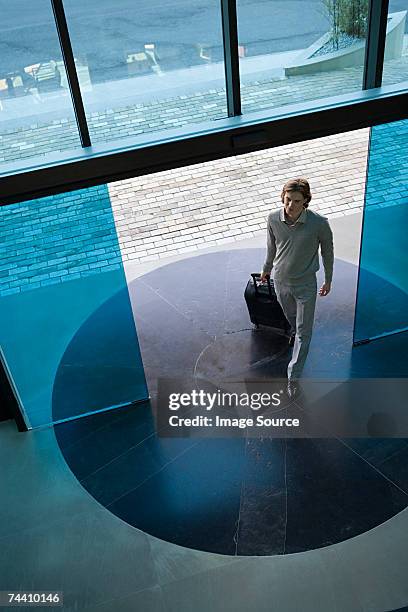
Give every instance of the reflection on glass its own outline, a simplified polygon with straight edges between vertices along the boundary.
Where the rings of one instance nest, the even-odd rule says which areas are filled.
[[[0,346],[29,422],[34,427],[146,398],[147,391],[135,325],[107,185],[2,207],[0,217],[4,239],[0,246]]]
[[[15,0],[11,2],[1,2],[0,51],[0,174],[3,164],[18,162],[23,165],[31,158],[80,146],[78,134],[65,74],[55,23],[49,0],[38,0],[34,3],[27,0]]]
[[[408,0],[389,0],[389,6],[386,41],[383,72],[383,85],[396,84],[408,80]]]
[[[238,0],[238,16],[241,83],[243,107],[245,112],[274,108],[361,90],[362,84],[368,9],[368,0],[310,0],[290,2],[262,2],[258,0]]]
[[[408,250],[408,241],[406,229],[406,219],[408,203],[407,185],[408,181],[408,120],[373,127],[371,135],[361,247],[360,269],[356,309],[354,341],[359,341],[408,328],[408,275],[406,263],[406,257]]]
[[[164,2],[155,1],[147,3],[140,0],[119,0],[115,3],[98,0],[65,0],[64,4],[81,86],[92,142],[99,142],[192,124],[198,121],[218,119],[227,116],[223,56],[220,5],[218,0],[201,1],[192,3],[187,0]]]

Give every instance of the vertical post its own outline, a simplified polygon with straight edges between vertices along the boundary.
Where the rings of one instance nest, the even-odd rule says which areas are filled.
[[[236,0],[221,0],[222,29],[223,33],[224,61],[225,69],[228,117],[241,115],[240,77],[239,72],[238,39]]]
[[[387,23],[389,0],[371,0],[369,4],[367,35],[364,66],[363,87],[364,90],[381,86],[385,47]]]
[[[82,147],[87,147],[91,146],[91,142],[83,102],[78,78],[75,65],[71,42],[68,30],[66,18],[62,0],[51,0],[51,3],[53,11],[64,63],[71,95]]]

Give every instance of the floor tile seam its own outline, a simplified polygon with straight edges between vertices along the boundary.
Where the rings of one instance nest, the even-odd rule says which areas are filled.
[[[101,466],[85,477],[81,479],[77,478],[74,471],[70,466],[61,448],[59,447],[65,463],[73,474],[82,487],[86,487],[84,483],[89,478],[90,478],[100,471],[112,464],[119,459],[121,459],[129,453],[133,451],[138,447],[151,438],[155,437],[160,430],[155,430],[150,434],[128,449],[115,457],[102,466]]]
[[[385,459],[381,460],[379,464],[378,463],[378,468],[383,465],[388,461],[390,460],[399,454],[403,452],[408,450],[408,444],[404,444],[406,445],[402,448],[395,451],[389,456]]]
[[[75,439],[75,441],[66,446],[59,443],[58,434],[55,428],[62,424],[53,424],[54,434],[61,452],[66,451],[73,448],[78,444],[88,439],[95,434],[96,434],[107,428],[111,427],[114,424],[116,424],[122,420],[124,420],[128,415],[122,414],[124,415],[119,415],[110,422],[100,426],[88,433],[81,437]]]
[[[116,503],[123,498],[136,491],[152,478],[156,476],[160,473],[166,468],[177,460],[189,451],[196,446],[201,443],[201,440],[193,443],[170,460],[162,466],[157,470],[151,474],[135,487],[129,490],[116,498],[107,504],[101,504],[108,510],[112,505]]]
[[[336,439],[353,453],[357,456],[368,465],[383,478],[392,485],[404,494],[408,498],[408,491],[405,490],[396,483],[379,469],[369,461],[347,444],[343,439],[339,438],[334,438]],[[408,506],[408,499],[407,503]]]
[[[118,460],[123,458],[129,453],[130,453],[140,446],[148,440],[156,436],[156,432],[153,432],[147,436],[140,441],[136,444],[132,446],[125,451],[118,455],[113,458],[109,461],[92,472],[85,477],[77,481],[81,484],[81,485],[85,487],[85,483],[87,479],[92,477],[99,472],[107,467],[111,465]],[[70,468],[73,473],[75,476],[75,472]],[[68,465],[69,467],[69,463],[65,460]]]
[[[239,534],[240,523],[241,519],[242,505],[243,499],[244,479],[241,480],[240,490],[239,505],[238,510],[238,514],[237,518],[235,522],[235,531],[233,535],[233,541],[235,544],[235,549],[234,556],[238,556]]]
[[[284,556],[286,553],[287,531],[288,521],[288,495],[287,472],[287,453],[288,447],[287,443],[287,439],[285,436],[284,441],[285,445],[284,460],[284,473],[285,479],[284,477],[285,495],[285,516],[284,533],[284,537],[282,553]]]
[[[343,439],[333,435],[324,439],[332,439],[337,441],[347,448],[350,451],[358,457],[368,465],[383,478],[396,488],[401,491],[404,495],[408,497],[408,492],[401,488],[398,484],[394,482],[376,467],[346,443]],[[300,402],[295,400],[294,403],[302,412],[306,413],[306,410],[298,403]]]
[[[111,423],[104,425],[83,437],[77,440],[71,444],[67,446],[61,446],[57,438],[58,447],[66,462],[65,455],[65,451],[72,451],[77,445],[82,443],[90,438],[95,434],[99,433],[103,430],[108,428],[126,418],[124,414],[124,416],[118,419]],[[141,443],[145,442],[152,434],[150,434],[136,445],[132,446],[132,450]],[[144,424],[139,424],[137,428],[133,430],[133,433],[136,433],[143,428]],[[106,412],[110,412],[109,408]]]
[[[236,522],[236,529],[233,538],[234,543],[235,541],[235,551],[234,556],[238,556],[239,534],[239,530],[241,518],[242,507],[243,501],[243,497],[244,485],[246,480],[244,476],[241,480],[240,493],[238,515]],[[244,462],[244,471],[247,461],[248,439],[246,435],[245,440]],[[247,435],[247,427],[246,429],[246,433]]]
[[[184,318],[190,323],[196,326],[198,330],[210,338],[211,338],[211,341],[203,350],[212,344],[216,339],[216,335],[210,334],[207,330],[202,327],[200,327],[201,323],[193,318],[191,320],[188,316],[184,315]],[[149,319],[145,317],[147,316],[136,312],[135,317],[141,321],[145,323],[149,323]],[[143,264],[143,260],[135,259],[127,259],[125,264],[130,264],[136,262],[139,264]],[[149,261],[157,263],[161,263],[162,259],[157,258],[149,260]],[[188,256],[191,253],[196,253],[196,251],[186,251],[184,254]],[[202,246],[203,249],[207,248],[204,243]],[[137,279],[141,279],[141,276],[138,276]],[[183,258],[187,260],[187,257]],[[157,269],[162,266],[158,266]],[[172,257],[173,255],[168,256]]]
[[[137,279],[137,280],[151,290],[154,294],[171,307],[179,314],[190,323],[194,323],[194,320],[190,318],[184,313],[177,308],[177,306],[167,299],[157,290],[156,290],[146,282],[143,278],[144,274]],[[192,250],[191,252],[195,253],[196,251]],[[208,334],[209,336],[208,332],[203,332]]]

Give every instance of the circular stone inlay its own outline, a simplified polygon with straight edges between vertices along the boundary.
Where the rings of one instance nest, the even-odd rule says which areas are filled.
[[[161,267],[133,281],[129,286],[144,365],[152,402],[114,411],[97,414],[54,427],[55,433],[65,460],[79,481],[94,498],[127,523],[164,540],[195,549],[231,555],[266,555],[298,552],[329,545],[358,535],[382,523],[406,507],[408,498],[399,477],[397,457],[406,464],[408,446],[405,440],[387,439],[339,440],[335,439],[203,438],[160,438],[155,431],[155,402],[158,377],[199,376],[215,382],[230,377],[264,379],[283,376],[290,356],[283,337],[266,328],[252,330],[243,296],[244,287],[250,273],[260,268],[264,254],[262,249],[241,249],[200,255]],[[375,342],[352,352],[351,345],[354,299],[349,290],[356,280],[356,266],[336,260],[336,282],[331,296],[318,301],[314,333],[306,370],[330,377],[333,372],[348,377],[351,367],[361,377],[367,362],[373,377]],[[123,323],[124,317],[112,317],[112,304],[108,300],[78,331],[67,350],[81,355],[84,367],[92,367],[92,352],[86,352],[93,317],[110,322],[109,342],[104,350],[126,346],[127,325]],[[85,383],[74,369],[64,368],[64,357],[54,385],[54,419],[58,417],[67,392],[73,402]],[[401,367],[401,349],[398,362],[395,347],[383,359],[388,368]],[[122,351],[116,350],[121,363],[127,363]],[[102,391],[109,382],[100,378],[98,383]],[[389,342],[403,342],[401,336]],[[116,295],[115,310],[119,311]]]

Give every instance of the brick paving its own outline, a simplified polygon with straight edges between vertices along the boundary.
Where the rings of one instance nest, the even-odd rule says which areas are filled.
[[[203,247],[215,246],[258,235],[265,231],[265,220],[269,211],[280,206],[280,192],[283,183],[292,176],[302,175],[309,178],[313,190],[312,208],[328,216],[341,216],[362,210],[363,203],[368,141],[368,128],[355,131],[211,162],[118,182],[109,186],[113,212],[123,260],[141,262],[197,250]]]
[[[313,192],[312,208],[329,216],[345,215],[360,210],[363,204],[368,136],[368,129],[363,129],[347,133],[177,169],[23,203],[6,206],[0,209],[2,228],[0,240],[0,294],[4,296],[120,268],[124,262],[157,260],[177,254],[194,252],[201,248],[226,244],[265,233],[265,217],[270,210],[280,206],[279,196],[282,185],[289,176],[304,175],[310,179]]]
[[[89,130],[94,144],[156,131],[192,125],[192,117],[194,122],[213,121],[226,116],[225,89],[206,90],[203,82],[203,90],[189,96],[185,95],[105,110],[98,112],[93,112],[88,115]],[[306,76],[295,76],[282,79],[255,81],[241,85],[243,113],[271,109],[295,103],[304,102],[360,90],[362,81],[362,67],[355,67]],[[0,164],[26,159],[36,155],[44,155],[51,152],[64,151],[80,146],[74,117],[54,120],[48,122],[34,118],[30,125],[5,129],[0,128]],[[408,49],[406,45],[401,58],[387,61],[383,81],[384,85],[397,83],[408,79]]]

